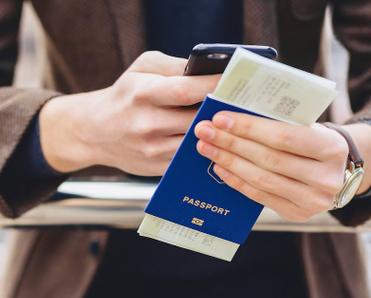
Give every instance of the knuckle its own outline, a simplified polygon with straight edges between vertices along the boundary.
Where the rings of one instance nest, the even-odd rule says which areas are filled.
[[[227,154],[219,155],[220,162],[224,167],[229,168],[227,169],[233,168],[235,161],[235,156],[231,155],[233,154],[225,153]]]
[[[160,51],[145,51],[138,57],[136,61],[140,63],[146,63],[150,61],[153,61],[153,59],[157,58],[163,55],[162,54]]]
[[[178,104],[179,103],[181,105],[188,105],[192,102],[190,102],[189,92],[181,82],[177,82],[173,84],[172,89],[172,93]]]
[[[241,179],[238,178],[234,176],[232,177],[228,177],[225,182],[231,186],[233,188],[240,191],[245,187],[245,182]]]
[[[132,63],[128,69],[129,72],[140,72],[149,67],[147,66],[153,64],[153,61],[161,61],[163,58],[164,54],[159,51],[145,51],[137,57],[137,59]]]
[[[261,174],[256,174],[253,180],[253,183],[257,186],[261,187],[265,189],[270,189],[269,184],[270,186],[270,180],[267,174],[263,173]]]
[[[319,196],[314,200],[313,201],[313,207],[311,211],[317,213],[329,210],[331,208],[332,200],[332,195],[331,197],[328,195],[321,195],[323,196]]]
[[[331,209],[332,208],[335,197],[335,195],[326,194],[322,197],[321,198],[321,211],[327,211]]]
[[[349,153],[349,149],[348,145],[345,140],[341,139],[334,147],[333,157],[337,160],[342,163],[347,159]]]
[[[336,139],[332,139],[332,145],[333,146],[324,148],[324,150],[323,155],[331,160],[336,161],[340,163],[344,163],[346,160],[349,153],[349,148],[347,143],[343,137],[339,135],[336,135]],[[337,134],[339,133],[335,132],[333,132]]]
[[[339,169],[336,165],[336,167],[332,164],[323,166],[319,169],[313,171],[311,175],[311,183],[316,190],[317,188],[319,192],[325,192],[333,195],[337,193],[342,188],[344,177],[344,171],[345,165]]]
[[[132,103],[137,104],[141,104],[147,101],[148,97],[147,91],[144,87],[143,89],[139,90],[132,95]]]
[[[275,199],[272,195],[253,186],[242,180],[242,186],[238,189],[242,194],[251,199],[270,208],[273,208],[274,203]]]
[[[149,120],[146,121],[142,119],[142,121],[136,121],[133,128],[134,133],[136,133],[140,138],[144,138],[149,136],[153,134],[155,131],[155,127],[151,121]]]
[[[143,103],[145,101],[146,97],[146,95],[144,91],[139,91],[141,92],[135,92],[137,93],[133,94],[132,98],[132,102],[135,103]]]
[[[268,152],[263,156],[264,162],[270,169],[274,171],[279,169],[281,165],[282,160],[283,159],[279,157],[277,153],[272,152]]]
[[[145,159],[151,159],[155,158],[159,155],[159,151],[157,146],[149,145],[145,146],[141,149],[142,150],[142,154]]]
[[[343,184],[343,173],[340,177],[340,175],[333,175],[332,177],[328,177],[326,183],[326,185],[324,185],[324,190],[329,194],[333,196],[337,194],[341,189]]]
[[[274,140],[278,146],[279,147],[289,148],[293,147],[293,136],[290,132],[289,130],[280,130],[282,131],[278,132],[276,137]]]
[[[260,200],[258,201],[264,200],[267,205],[270,200],[270,199],[267,194],[260,190],[253,187],[250,187],[246,184],[244,188],[245,191],[243,192],[247,195],[246,196],[255,200]]]
[[[231,149],[232,150],[236,148],[236,138],[230,135],[226,135],[224,141],[224,145],[227,149]]]
[[[344,166],[342,166],[340,170],[338,169],[334,170],[334,164],[330,164],[319,168],[313,167],[312,171],[309,176],[312,184],[320,193],[325,192],[331,195],[334,195],[338,193],[342,187],[344,178]]]
[[[241,135],[244,135],[249,136],[254,128],[253,127],[253,117],[236,117],[237,119],[236,125],[238,130],[239,129],[241,133]]]

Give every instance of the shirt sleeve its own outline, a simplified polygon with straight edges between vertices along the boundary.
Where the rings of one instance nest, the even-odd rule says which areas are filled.
[[[36,115],[30,123],[13,154],[9,158],[0,176],[0,192],[7,200],[12,205],[27,205],[33,202],[26,203],[33,197],[37,198],[42,194],[38,193],[45,188],[41,186],[46,184],[55,186],[55,188],[69,176],[58,172],[49,165],[45,159],[41,147],[40,140],[38,114]],[[48,197],[44,195],[43,197]]]

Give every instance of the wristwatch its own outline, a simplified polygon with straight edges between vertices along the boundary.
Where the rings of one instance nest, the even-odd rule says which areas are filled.
[[[342,188],[338,194],[337,194],[333,204],[333,209],[341,208],[348,204],[353,198],[357,192],[361,184],[362,180],[364,176],[364,170],[363,168],[364,162],[352,138],[348,132],[339,125],[333,123],[327,122],[322,124],[327,127],[336,131],[343,136],[347,143],[349,148],[349,151],[346,169],[345,170],[344,183]]]

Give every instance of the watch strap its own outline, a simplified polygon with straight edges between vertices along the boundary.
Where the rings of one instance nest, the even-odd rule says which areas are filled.
[[[332,129],[336,131],[343,136],[347,143],[349,148],[349,156],[350,160],[354,163],[356,167],[363,167],[364,162],[362,157],[358,149],[349,133],[339,125],[329,122],[324,122],[326,123],[321,123],[325,126],[330,129]]]

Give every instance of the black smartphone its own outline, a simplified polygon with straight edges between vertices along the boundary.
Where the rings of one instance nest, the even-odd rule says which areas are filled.
[[[274,48],[266,46],[249,45],[231,44],[220,44],[217,43],[213,44],[199,44],[194,47],[191,52],[188,61],[187,65],[183,74],[188,76],[193,75],[206,75],[223,73],[235,50],[240,47],[260,55],[274,60],[277,56],[277,52]]]

